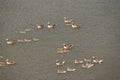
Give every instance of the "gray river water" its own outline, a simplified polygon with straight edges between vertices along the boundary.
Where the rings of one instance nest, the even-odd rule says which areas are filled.
[[[120,59],[120,0],[0,0],[0,54],[8,58],[12,59],[16,61],[16,65],[12,66],[6,66],[0,69],[0,80],[120,80],[120,63],[118,62]],[[102,64],[94,66],[93,68],[87,69],[82,69],[79,65],[75,66],[73,63],[74,59],[90,58],[94,55],[104,60]],[[67,66],[71,66],[76,68],[76,71],[74,72],[63,74],[60,75],[56,73],[57,68],[55,64],[56,59],[62,60],[66,60],[66,65],[60,68],[65,70]],[[6,38],[13,39],[34,38],[32,37],[40,38],[40,42],[35,42],[27,43],[23,44],[7,45],[5,40]],[[63,43],[69,43],[74,45],[73,49],[69,53],[61,55],[57,54],[56,49],[62,46]],[[81,25],[80,29],[73,30],[71,27],[65,26],[64,21],[63,23],[64,16],[71,18],[77,23]],[[47,28],[47,22],[49,21],[56,24],[56,28],[49,30]],[[26,27],[31,29],[31,31],[25,34],[19,34],[18,31],[22,30]],[[45,28],[38,31],[35,25],[40,23],[45,24]]]

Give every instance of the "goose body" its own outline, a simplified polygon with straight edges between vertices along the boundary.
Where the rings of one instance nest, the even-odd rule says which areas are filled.
[[[37,38],[33,38],[33,41],[39,41],[39,39]]]
[[[76,70],[77,69],[73,68],[68,67],[67,70],[68,72],[72,72]]]
[[[84,61],[87,62],[91,62],[91,60],[89,59],[84,58]]]
[[[82,64],[82,68],[90,68],[94,66],[94,64],[90,63],[85,63],[87,64]]]
[[[0,56],[0,58],[5,58],[2,56]]]
[[[48,22],[48,28],[50,29],[55,27],[55,24],[50,24],[52,23]]]
[[[63,49],[68,50],[72,49],[73,45],[67,44],[64,43],[63,45]]]
[[[25,32],[27,31],[21,31],[18,33],[23,34],[27,33]]]
[[[27,28],[24,29],[25,32],[29,32],[31,30]]]
[[[9,45],[11,45],[15,44],[15,41],[13,40],[6,39],[6,43]]]
[[[24,39],[24,42],[31,42],[33,40],[28,39]]]
[[[4,62],[0,62],[0,67],[2,67],[6,64]]]
[[[24,43],[25,41],[26,40],[18,39],[18,43]]]
[[[62,70],[57,70],[57,73],[60,74],[64,74],[68,71]]]
[[[62,54],[69,52],[69,50],[66,50],[62,48],[57,48],[57,53]]]
[[[39,25],[37,23],[37,29],[43,29],[44,27],[44,25],[43,24]]]
[[[64,18],[64,23],[67,24],[71,24],[72,23],[72,19],[67,19],[65,16]]]
[[[56,60],[56,65],[59,66],[63,66],[65,63],[65,61],[60,61]]]
[[[72,23],[72,28],[74,29],[78,29],[79,27],[80,26],[74,23]]]
[[[8,46],[9,45],[13,45],[15,43],[12,41],[7,41]]]
[[[77,64],[82,64],[84,61],[77,60],[75,59],[74,63]]]

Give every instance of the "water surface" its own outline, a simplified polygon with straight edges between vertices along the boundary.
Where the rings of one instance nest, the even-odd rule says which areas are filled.
[[[74,80],[72,79],[81,80],[120,80],[120,63],[118,62],[120,59],[120,4],[120,0],[1,0],[0,3],[0,54],[8,58],[15,60],[18,63],[14,66],[6,66],[0,69],[0,80]],[[81,69],[81,67],[73,65],[73,60],[76,59],[90,58],[94,55],[103,59],[104,63],[100,65],[96,65],[96,66],[90,69]],[[60,68],[65,70],[67,66],[71,66],[77,68],[76,72],[70,73],[63,75],[58,75],[56,72],[57,68],[55,65],[55,59],[66,60],[66,65]],[[34,42],[23,44],[10,45],[6,45],[5,38],[14,39],[32,38],[33,37],[40,38],[40,42]],[[62,55],[58,55],[56,52],[56,48],[61,46],[63,43],[70,43],[74,45],[74,47],[70,53]],[[80,29],[74,31],[71,27],[65,26],[63,20],[64,16],[71,18],[77,23],[82,24]],[[56,28],[52,30],[48,30],[46,26],[48,21],[52,22],[56,24]],[[26,27],[31,29],[31,31],[24,35],[20,35],[17,31],[22,30]],[[36,23],[41,23],[45,24],[45,28],[42,30],[36,31]]]

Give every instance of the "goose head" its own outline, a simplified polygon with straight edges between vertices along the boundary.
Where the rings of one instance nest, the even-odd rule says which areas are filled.
[[[94,59],[96,59],[96,57],[94,56],[91,57]]]
[[[4,40],[9,41],[9,39],[7,38]]]
[[[68,19],[66,18],[68,17],[64,17],[64,20]]]
[[[46,23],[49,25],[50,25],[50,22]]]

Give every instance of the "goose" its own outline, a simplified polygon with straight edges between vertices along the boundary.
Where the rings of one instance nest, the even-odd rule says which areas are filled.
[[[31,42],[33,40],[28,39],[24,39],[25,42]]]
[[[15,40],[12,40],[6,39],[6,43],[9,45],[14,45],[15,44]]]
[[[51,29],[55,27],[55,24],[50,24],[52,23],[48,22],[48,28]]]
[[[44,25],[42,24],[38,25],[37,23],[37,29],[43,29],[44,27]]]
[[[68,50],[72,49],[73,45],[63,43],[63,49]]]
[[[72,23],[72,19],[67,19],[67,17],[64,17],[64,23],[67,24],[71,24]]]
[[[5,58],[2,56],[0,56],[0,58]]]
[[[64,74],[68,71],[62,70],[57,70],[57,73],[60,74]]]
[[[18,41],[17,39],[18,43],[24,43],[26,41],[24,40],[18,39]]]
[[[4,62],[0,62],[0,67],[2,67],[6,64]]]
[[[77,64],[81,64],[85,61],[76,60],[75,58],[74,63]]]
[[[93,60],[93,63],[98,63],[99,64],[103,63],[103,62],[102,58],[101,60],[95,59],[97,60]]]
[[[61,54],[69,52],[69,50],[66,50],[62,48],[57,48],[57,53]]]
[[[79,27],[80,26],[74,23],[72,23],[72,28],[74,29],[78,29]]]
[[[37,38],[33,38],[33,41],[39,41],[39,39]]]
[[[84,58],[84,61],[87,62],[91,62],[91,60],[89,59]]]
[[[63,48],[57,48],[57,53],[61,53],[60,54],[64,53]]]
[[[27,32],[25,31],[19,31],[20,34],[25,34]]]
[[[63,66],[65,63],[65,61],[60,61],[56,60],[56,65],[59,66]]]
[[[15,61],[7,59],[6,60],[6,64],[10,65],[14,65],[15,63]]]
[[[31,30],[27,28],[24,29],[25,32],[29,32]]]
[[[82,64],[82,68],[87,68],[88,69],[94,66],[94,64],[90,63],[84,63],[86,64]]]
[[[67,71],[70,72],[72,72],[76,70],[77,69],[73,68],[67,67]]]
[[[100,64],[103,62],[103,59],[99,59],[101,60],[97,59],[95,58],[97,57],[93,56],[93,63]]]

